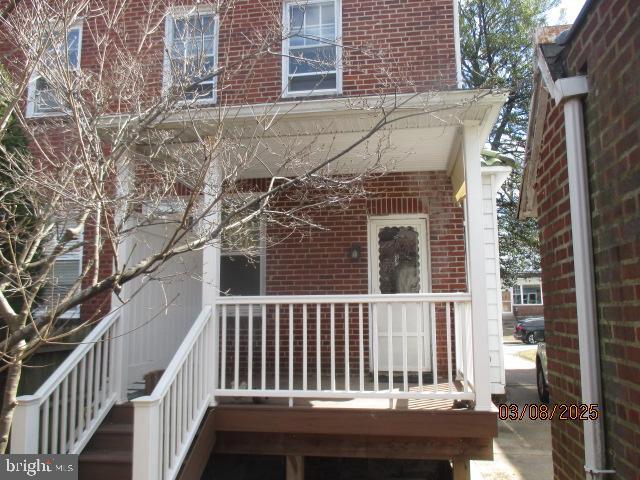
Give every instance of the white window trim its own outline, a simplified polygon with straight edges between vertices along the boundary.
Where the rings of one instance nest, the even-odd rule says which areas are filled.
[[[41,112],[38,112],[35,107],[36,87],[36,83],[40,76],[35,69],[29,81],[28,88],[26,111],[27,118],[38,118],[64,116],[69,114],[64,109]],[[79,30],[78,49],[78,66],[71,69],[77,71],[81,70],[82,60],[83,25],[83,20],[79,20],[70,27],[67,33],[75,29]]]
[[[289,14],[289,5],[304,5],[326,2],[328,0],[287,0],[284,2],[283,15],[284,38],[282,44],[282,71],[281,73],[283,98],[294,98],[310,96],[337,95],[342,94],[342,75],[343,71],[342,64],[342,0],[333,0],[335,9],[336,33],[336,89],[318,89],[293,92],[289,91],[289,53],[290,49],[289,28],[290,23]]]
[[[81,304],[74,307],[61,314],[59,318],[64,319],[79,319],[81,312]],[[80,248],[75,256],[74,260],[78,260],[78,277],[80,277],[82,273],[82,267],[83,259],[82,248]],[[72,258],[67,256],[63,256],[57,260],[71,260]]]
[[[540,306],[544,305],[544,301],[542,293],[542,287],[541,283],[518,283],[515,287],[511,289],[512,293],[512,306]],[[524,297],[523,292],[523,286],[536,286],[540,287],[540,303],[515,303],[516,298],[516,294],[515,289],[517,288],[519,292],[520,300],[522,302]]]
[[[78,235],[77,242],[81,244],[78,248],[66,253],[59,256],[56,261],[59,260],[78,260],[78,279],[82,273],[83,261],[84,239],[84,232],[82,232]],[[77,306],[63,313],[59,318],[66,319],[76,319],[80,318],[81,305],[77,305]]]
[[[166,95],[172,84],[172,80],[169,51],[173,43],[173,20],[177,17],[187,17],[198,14],[201,15],[206,15],[210,14],[214,16],[214,69],[218,68],[219,46],[219,16],[213,7],[209,6],[190,6],[186,7],[171,7],[168,11],[165,18],[165,30],[162,86],[163,94]],[[178,100],[177,105],[209,105],[217,103],[217,90],[218,80],[217,76],[213,78],[213,94],[212,98],[202,98],[195,100]]]
[[[57,257],[56,261],[61,260],[78,260],[78,279],[81,275],[83,266],[84,232],[81,232],[78,236],[77,242],[81,243],[78,248],[60,255]],[[58,316],[61,319],[79,319],[81,312],[81,305],[78,305]],[[46,311],[44,307],[40,307],[34,310],[34,316],[42,315]],[[49,250],[54,248],[54,244],[49,244],[45,249]]]

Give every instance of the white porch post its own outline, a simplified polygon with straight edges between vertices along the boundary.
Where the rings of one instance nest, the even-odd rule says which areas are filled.
[[[214,317],[214,325],[210,347],[207,351],[207,364],[211,370],[209,390],[212,395],[212,401],[214,401],[213,393],[218,385],[219,327],[217,318],[219,313],[215,302],[219,295],[220,281],[220,243],[217,238],[213,243],[207,244],[202,252],[202,308],[208,305],[212,306],[211,313]],[[218,194],[221,175],[218,165],[214,165],[211,169],[208,182],[203,195],[203,201],[205,208],[214,201]],[[220,222],[220,209],[217,205],[214,211],[204,220],[207,224],[205,228],[206,230]]]
[[[124,284],[118,297],[115,293],[111,295],[111,310],[119,309],[120,318],[116,326],[116,333],[117,337],[114,341],[115,349],[115,361],[114,388],[117,393],[116,403],[127,403],[127,393],[129,366],[129,341],[131,326],[131,302],[122,303],[121,299],[129,299],[133,290],[132,283]],[[133,163],[136,158],[125,156],[119,164],[116,186],[119,196],[125,199],[130,190],[135,176]],[[135,244],[135,238],[131,235],[126,235],[117,246],[116,255],[120,269],[130,261],[130,256]],[[116,211],[116,224],[121,223],[123,211]],[[135,219],[129,218],[126,226],[128,231],[134,225]]]
[[[157,400],[150,400],[150,397],[143,397],[134,400],[134,424],[133,447],[133,467],[132,478],[138,480],[153,480],[161,478],[162,469],[160,451],[160,402]]]
[[[23,396],[18,399],[18,404],[15,409],[11,431],[11,454],[33,454],[38,453],[39,446],[38,444],[39,436],[40,418],[39,409],[40,407],[38,398],[34,396]]]
[[[481,162],[481,145],[482,139],[479,138],[479,129],[477,125],[465,124],[463,131],[463,156],[466,190],[466,233],[468,237],[468,243],[469,288],[471,295],[473,360],[474,384],[477,410],[491,410],[491,403],[489,372],[488,326],[487,311],[487,300],[483,244],[484,233],[483,228]]]

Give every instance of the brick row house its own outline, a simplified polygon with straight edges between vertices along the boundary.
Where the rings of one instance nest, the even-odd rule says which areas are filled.
[[[497,423],[491,395],[504,395],[500,278],[495,196],[511,169],[494,162],[482,163],[482,149],[505,98],[501,93],[461,90],[457,6],[454,0],[406,1],[300,0],[257,2],[242,0],[229,3],[166,6],[151,11],[143,1],[130,1],[123,30],[134,33],[146,16],[158,22],[148,44],[149,68],[144,86],[159,97],[172,81],[174,62],[187,65],[191,46],[211,65],[229,67],[223,76],[205,79],[183,93],[193,105],[188,122],[182,109],[159,123],[158,130],[176,132],[172,152],[188,151],[226,111],[230,132],[244,129],[261,113],[277,120],[277,133],[262,135],[259,161],[248,165],[240,177],[241,195],[258,195],[280,177],[291,175],[293,167],[280,166],[285,137],[312,138],[318,147],[308,152],[312,161],[347,147],[374,126],[382,109],[399,104],[411,115],[388,130],[388,147],[380,151],[385,170],[365,177],[360,184],[366,194],[309,212],[308,221],[323,228],[291,228],[257,220],[245,232],[252,253],[221,242],[190,252],[165,266],[165,273],[180,278],[162,287],[140,278],[123,285],[119,296],[105,296],[81,307],[80,318],[88,318],[101,309],[107,315],[88,336],[102,346],[79,346],[36,393],[19,398],[12,435],[12,452],[80,453],[80,477],[198,478],[212,453],[285,455],[288,478],[302,478],[304,456],[413,459],[451,462],[456,478],[468,478],[470,459],[492,459]],[[134,265],[172,234],[171,225],[149,227],[121,243],[113,256]],[[89,15],[68,29],[67,47],[72,68],[91,69],[96,58]],[[33,79],[25,111],[36,123],[60,117],[60,107],[48,93],[46,80]],[[303,32],[286,36],[264,55],[252,57],[251,68],[237,66],[252,37],[278,27],[280,21]],[[355,151],[344,156],[335,171],[335,178],[367,171],[366,156]],[[284,211],[311,199],[297,191],[274,198],[272,209]],[[105,133],[118,126],[124,112],[114,112],[106,117]],[[141,145],[136,153],[145,169],[153,145]],[[137,393],[144,378],[156,376],[147,394]],[[162,298],[179,297],[179,305],[163,308]],[[189,26],[196,24],[199,34],[188,37]],[[433,113],[422,113],[426,104],[438,106]],[[251,149],[251,137],[242,137],[244,148]],[[132,297],[124,306],[118,299]]]
[[[520,217],[537,217],[541,231],[541,257],[549,394],[553,402],[562,405],[597,405],[597,419],[554,419],[551,426],[554,475],[556,479],[597,478],[636,479],[640,471],[638,395],[640,327],[638,318],[640,274],[639,267],[640,155],[639,117],[640,93],[636,79],[639,72],[640,18],[635,1],[587,1],[573,26],[549,27],[539,32],[536,39],[534,87]]]

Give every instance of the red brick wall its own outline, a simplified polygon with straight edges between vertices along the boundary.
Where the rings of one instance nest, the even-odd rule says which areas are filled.
[[[424,214],[428,216],[430,259],[430,272],[433,292],[457,292],[466,290],[463,211],[452,202],[453,194],[450,181],[444,172],[411,172],[387,174],[364,183],[369,198],[355,199],[348,206],[325,209],[311,214],[311,219],[326,229],[293,232],[285,228],[269,228],[268,235],[276,245],[267,250],[267,295],[308,294],[368,294],[367,217],[395,214]],[[362,256],[357,262],[347,258],[347,253],[353,243],[362,245]],[[446,337],[444,309],[438,311],[437,332],[441,340]],[[336,340],[339,360],[344,356],[344,331],[337,327]],[[350,352],[358,352],[357,325],[353,321],[350,342]],[[446,364],[446,346],[438,345],[438,360],[440,371],[444,371]],[[330,349],[328,319],[325,315],[322,349]],[[288,327],[283,325],[281,331],[282,338],[288,338]],[[289,208],[288,201],[279,201],[279,208]],[[315,336],[309,340],[315,345]],[[302,329],[298,322],[295,328]],[[343,325],[340,319],[336,325]],[[358,318],[352,314],[350,318]]]
[[[546,122],[537,182],[538,210],[538,219],[541,231],[541,259],[545,322],[545,339],[547,343],[550,395],[555,403],[580,404],[580,377],[577,347],[577,324],[575,306],[575,284],[571,251],[571,223],[562,106],[551,109]],[[552,425],[552,449],[556,478],[579,478],[583,469],[582,426],[579,422],[553,420]]]
[[[385,92],[454,88],[456,83],[453,0],[342,0],[343,63],[343,95],[358,95]],[[270,0],[259,2],[252,0],[236,0],[231,8],[220,15],[219,63],[231,67],[221,80],[221,102],[230,104],[268,102],[276,101],[282,95],[281,64],[278,20],[282,18],[282,0]],[[272,53],[260,54],[250,61],[242,60],[242,56],[257,52],[263,38],[270,39]],[[162,35],[153,40],[159,45],[156,54],[161,55]],[[160,69],[154,72],[160,76]]]
[[[345,95],[373,94],[388,92],[455,88],[456,82],[453,0],[342,0],[343,64],[343,91]],[[281,41],[282,0],[236,0],[221,2],[218,64],[226,68],[219,80],[220,102],[227,104],[255,103],[277,101],[282,94],[281,63]],[[160,21],[165,10],[159,8],[160,3],[149,0],[139,0],[129,3],[121,25],[121,33],[132,59],[140,63],[140,71],[134,80],[143,81],[149,92],[149,100],[161,90],[165,35],[164,24]],[[88,15],[84,24],[81,63],[83,69],[96,69],[98,50],[93,42],[93,32],[105,30],[103,18]],[[0,30],[0,52],[11,57],[18,51],[11,38],[4,38]],[[159,21],[161,25],[142,42],[142,24],[152,24]],[[118,67],[107,62],[105,71]],[[174,2],[181,7],[195,2]],[[107,56],[115,53],[113,46]],[[217,2],[199,2],[206,5]]]
[[[75,158],[69,150],[73,149],[77,141],[77,137],[67,129],[58,125],[46,127],[42,121],[38,121],[47,129],[45,131],[34,127],[33,134],[38,135],[46,132],[48,136],[39,138],[39,146],[44,154],[32,147],[32,154],[37,158],[42,159],[46,157],[48,161],[43,164],[37,164],[36,169],[45,169],[50,174],[52,179],[65,178],[70,172],[70,160]],[[107,291],[87,301],[81,306],[80,319],[83,322],[96,320],[110,311],[111,302],[111,292]],[[108,241],[108,237],[103,230],[101,237],[100,260],[98,278],[102,279],[112,274],[113,262],[113,247]],[[86,268],[93,256],[93,250],[96,228],[95,221],[88,219],[83,233],[84,249],[82,258],[83,262],[82,269]],[[74,181],[73,186],[73,193],[65,200],[61,200],[58,205],[59,209],[64,210],[64,207],[71,209],[75,208],[74,199],[88,197],[91,192],[90,182]],[[38,193],[42,196],[40,201],[51,199],[57,193],[56,184],[51,181],[44,180]],[[86,276],[82,286],[89,286],[94,270],[90,270]],[[73,215],[68,218],[73,219]]]
[[[544,312],[544,308],[543,305],[513,305],[513,312],[516,317],[524,317],[535,316],[539,315],[542,316]]]
[[[589,93],[585,100],[585,117],[596,287],[608,466],[614,468],[618,479],[637,479],[640,470],[640,267],[640,86],[637,81],[640,71],[640,14],[635,2],[627,0],[593,2],[591,10],[565,52],[568,74],[587,73],[589,80]],[[562,107],[555,107],[548,113],[537,184],[537,194],[542,247],[542,265],[549,366],[549,381],[552,400],[559,403],[580,403],[579,361],[565,145]],[[584,477],[582,428],[579,422],[555,421],[551,424],[555,478],[571,480]]]

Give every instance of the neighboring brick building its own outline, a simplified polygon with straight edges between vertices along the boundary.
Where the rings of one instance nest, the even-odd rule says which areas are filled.
[[[640,83],[640,11],[636,2],[629,0],[610,1],[588,0],[573,26],[551,27],[539,32],[536,43],[535,93],[531,115],[526,165],[520,211],[520,217],[536,216],[540,225],[544,306],[550,397],[555,404],[584,404],[583,389],[591,390],[585,378],[597,381],[600,375],[605,452],[601,455],[582,421],[553,419],[552,424],[552,441],[555,478],[571,480],[585,477],[585,467],[616,470],[614,474],[602,474],[587,478],[637,479],[640,471],[640,225]],[[585,355],[581,367],[580,348],[586,353],[593,334],[588,321],[593,316],[596,323],[598,340],[594,355]],[[594,286],[587,285],[591,270],[594,274]],[[595,300],[593,309],[586,308],[591,298]],[[584,141],[580,136],[581,125],[584,129]],[[583,167],[587,171],[584,177],[579,173]],[[585,116],[580,120],[580,104]],[[587,293],[592,287],[595,297]],[[586,145],[585,156],[580,145]],[[592,359],[594,368],[587,366]]]

